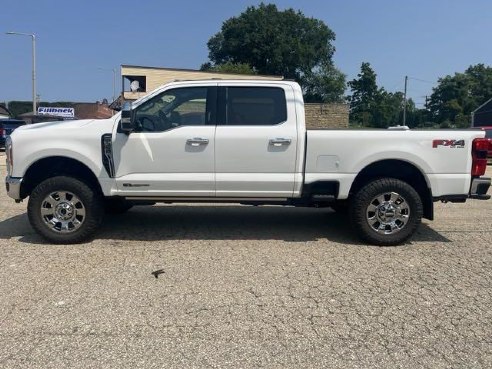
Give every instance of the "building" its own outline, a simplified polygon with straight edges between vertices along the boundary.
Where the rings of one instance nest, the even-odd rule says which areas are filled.
[[[93,103],[63,103],[64,107],[59,107],[60,103],[41,103],[45,106],[55,108],[52,110],[65,109],[71,109],[73,114],[70,117],[63,114],[57,114],[56,111],[48,114],[44,113],[40,114],[39,111],[35,114],[31,112],[21,114],[18,116],[29,124],[50,121],[57,121],[77,119],[105,119],[110,117],[115,113],[114,110],[110,109],[107,102],[97,102]]]
[[[160,86],[175,80],[225,79],[241,79],[282,80],[283,76],[251,75],[213,72],[188,69],[137,66],[133,65],[121,65],[122,93],[118,99],[109,106],[117,110],[124,101],[133,101],[149,93]],[[313,103],[305,104],[306,122],[307,127],[311,129],[318,128],[348,128],[349,120],[349,109],[347,104]]]
[[[491,98],[475,110],[472,113],[472,126],[475,127],[492,126],[492,98]]]
[[[125,101],[130,101],[135,100],[147,94],[162,85],[175,80],[182,80],[219,79],[249,79],[272,80],[282,80],[283,76],[251,75],[203,71],[188,69],[135,66],[136,65],[121,65],[122,85],[123,97]]]
[[[95,103],[75,103],[74,106],[75,112],[75,116],[79,119],[105,119],[110,117],[114,114],[113,110],[109,108],[108,104],[104,102],[97,102]]]

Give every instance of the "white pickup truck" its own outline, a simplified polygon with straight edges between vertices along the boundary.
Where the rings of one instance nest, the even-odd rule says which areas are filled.
[[[348,211],[349,219],[358,235],[368,243],[380,245],[399,245],[412,235],[422,218],[433,219],[433,201],[464,202],[467,198],[488,199],[489,178],[484,178],[488,142],[481,130],[306,130],[302,92],[298,83],[288,81],[203,80],[173,82],[124,107],[122,112],[109,119],[42,123],[18,128],[7,141],[7,192],[16,202],[28,197],[28,216],[33,229],[53,243],[80,243],[94,235],[106,212],[123,212],[135,204],[187,202],[226,202],[259,205],[318,206]]]

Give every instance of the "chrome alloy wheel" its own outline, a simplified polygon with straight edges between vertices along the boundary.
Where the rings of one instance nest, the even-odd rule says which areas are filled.
[[[410,216],[410,207],[404,197],[395,192],[389,192],[380,194],[373,198],[366,210],[366,218],[369,225],[375,232],[382,234],[393,234],[398,232],[404,228],[408,221]]]
[[[57,191],[49,194],[43,201],[41,207],[41,215],[44,222],[51,230],[60,233],[68,233],[73,232],[80,228],[84,222],[86,217],[86,210],[84,205],[80,199],[71,192],[63,191]]]

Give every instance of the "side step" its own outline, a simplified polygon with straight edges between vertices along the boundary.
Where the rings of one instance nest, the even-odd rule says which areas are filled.
[[[312,201],[321,202],[333,202],[335,201],[335,197],[334,195],[324,194],[315,194],[311,196]]]

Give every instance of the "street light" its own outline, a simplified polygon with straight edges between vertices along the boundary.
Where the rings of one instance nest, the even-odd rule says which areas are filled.
[[[110,69],[106,68],[98,67],[99,70],[106,71],[112,71],[113,73],[113,102],[114,102],[116,98],[115,94],[116,88],[116,69],[114,68]]]
[[[33,114],[36,115],[36,63],[35,42],[36,38],[35,34],[24,33],[18,32],[6,32],[7,35],[15,35],[28,36],[32,38],[32,102]]]

